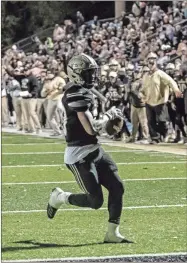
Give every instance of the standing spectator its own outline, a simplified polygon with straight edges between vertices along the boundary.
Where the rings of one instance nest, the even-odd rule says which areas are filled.
[[[183,73],[181,69],[175,77],[175,81],[177,82],[180,92],[181,91],[183,95],[183,97],[177,98],[174,99],[174,103],[176,108],[176,124],[179,129],[179,133],[177,134],[176,139],[179,139],[180,135],[179,135],[181,131],[183,138],[182,142],[187,143],[187,134],[185,130],[185,125],[186,127],[187,123],[185,111],[185,103],[187,87],[187,78]]]
[[[64,39],[65,33],[64,29],[57,24],[56,23],[53,33],[53,40],[56,42],[58,42]]]
[[[25,78],[21,80],[21,88],[23,92],[20,92],[21,97],[22,95],[23,108],[23,112],[25,115],[25,119],[27,119],[28,120],[29,132],[34,134],[37,133],[39,134],[41,131],[41,126],[39,121],[38,116],[36,112],[37,100],[38,96],[39,84],[37,78],[30,73],[30,71],[28,71],[23,74],[25,74]]]
[[[149,144],[148,140],[149,134],[147,119],[146,113],[146,109],[145,104],[140,97],[139,93],[142,84],[141,81],[142,74],[138,73],[136,76],[135,81],[131,84],[129,96],[131,107],[131,113],[132,131],[132,135],[131,142],[135,142],[137,133],[138,132],[139,124],[141,125],[142,132],[143,136],[143,140],[141,141],[140,142],[144,144]]]
[[[84,22],[84,18],[81,12],[79,11],[77,11],[76,16],[76,24],[77,32],[79,32],[79,29]]]
[[[174,94],[172,91],[169,96],[168,102],[167,106],[168,104],[168,111],[170,122],[171,120],[173,130],[177,132],[178,132],[178,128],[177,131],[176,130],[176,106],[174,104]],[[172,63],[168,63],[165,68],[165,71],[168,75],[174,79],[176,78],[174,78],[175,72],[175,65]],[[180,131],[179,132],[180,134]]]
[[[51,80],[48,84],[43,87],[41,94],[42,97],[47,97],[48,101],[47,106],[47,118],[49,122],[49,123],[53,130],[53,134],[50,135],[52,136],[57,136],[61,135],[61,131],[57,122],[55,119],[55,117],[59,102],[61,101],[62,97],[63,96],[62,91],[66,83],[64,79],[59,76],[51,74]]]
[[[146,102],[146,108],[149,130],[152,141],[152,143],[156,143],[160,142],[161,136],[162,135],[164,140],[167,140],[168,130],[167,123],[169,119],[168,116],[167,104],[169,96],[169,92],[170,88],[175,93],[176,97],[181,97],[182,95],[181,91],[178,88],[177,84],[171,77],[161,70],[158,69],[156,63],[157,59],[157,55],[151,52],[147,58],[148,62],[148,66],[150,70],[150,73],[146,74],[143,80],[141,93],[143,101]]]
[[[42,98],[41,94],[41,90],[42,91],[46,76],[46,71],[45,71],[41,72],[41,73],[40,77],[36,78],[38,79],[39,88],[38,90],[37,107],[36,106],[37,110],[36,109],[38,117],[38,118],[40,122],[41,125],[44,126],[45,126],[46,123],[43,117],[45,113],[45,117],[46,115],[46,109],[45,104],[46,98]]]
[[[6,86],[6,82],[5,73],[4,71],[2,75],[1,90],[1,100],[2,106],[1,104],[2,116],[2,126],[6,127],[8,124],[8,106],[7,99]]]
[[[11,77],[10,76],[9,86],[9,90],[11,93],[12,101],[13,105],[16,115],[16,124],[18,131],[22,131],[23,127],[23,116],[22,103],[22,99],[20,95],[21,88],[19,82]]]

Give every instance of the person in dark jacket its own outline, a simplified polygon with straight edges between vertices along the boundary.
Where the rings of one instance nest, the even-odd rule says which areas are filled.
[[[143,140],[140,141],[140,143],[147,144],[149,144],[148,140],[149,134],[148,124],[147,120],[145,103],[142,100],[139,96],[139,91],[141,87],[141,80],[142,74],[140,73],[138,73],[136,77],[134,82],[132,82],[129,95],[129,98],[131,106],[131,115],[132,131],[132,135],[131,142],[135,142],[137,133],[138,132],[139,124],[141,125],[143,137]]]
[[[28,122],[28,126],[29,130],[27,131],[30,133],[40,133],[41,131],[41,125],[38,116],[36,112],[37,100],[38,97],[39,83],[36,77],[32,75],[33,74],[28,71],[23,72],[25,76],[26,77],[21,80],[21,90],[20,94],[22,98],[23,108],[23,114],[27,120]]]

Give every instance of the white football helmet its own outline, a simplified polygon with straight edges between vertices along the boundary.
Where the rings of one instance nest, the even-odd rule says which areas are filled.
[[[67,67],[67,71],[69,79],[76,84],[85,85],[86,88],[92,88],[94,83],[96,82],[96,79],[98,75],[98,66],[95,60],[91,57],[83,53],[79,55],[77,55],[72,57],[68,63]]]

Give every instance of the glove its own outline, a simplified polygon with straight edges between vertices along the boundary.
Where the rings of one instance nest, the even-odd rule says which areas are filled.
[[[120,109],[119,109],[114,106],[112,108],[108,110],[105,114],[109,119],[109,120],[113,120],[117,118],[122,119],[123,119],[123,115]]]

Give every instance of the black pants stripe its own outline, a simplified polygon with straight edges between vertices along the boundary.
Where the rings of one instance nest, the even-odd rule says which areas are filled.
[[[75,178],[80,188],[83,192],[88,193],[88,191],[87,191],[83,181],[82,180],[79,172],[76,166],[77,165],[71,164],[73,165],[69,165],[69,167],[74,175]]]
[[[100,148],[95,151],[91,153],[82,160],[74,164],[66,164],[69,170],[73,173],[78,184],[81,189],[84,193],[70,195],[69,199],[69,203],[76,206],[83,207],[89,207],[94,209],[98,209],[102,206],[103,202],[103,198],[102,185],[109,191],[108,200],[109,222],[118,224],[120,220],[124,190],[123,184],[118,174],[117,166],[108,154],[101,148]]]

